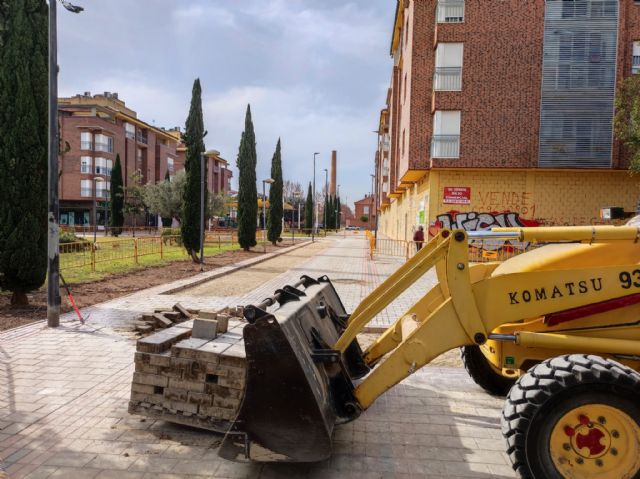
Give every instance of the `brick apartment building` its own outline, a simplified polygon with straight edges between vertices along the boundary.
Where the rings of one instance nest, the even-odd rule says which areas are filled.
[[[348,218],[347,221],[346,226],[354,226],[371,230],[375,228],[376,220],[375,196],[369,194],[354,203],[354,209],[355,211],[353,217]],[[366,222],[361,220],[366,216]]]
[[[229,195],[231,192],[231,179],[233,175],[228,162],[220,156],[220,152],[216,150],[210,150],[205,153],[207,160],[207,181],[208,191],[213,194],[220,194]],[[186,153],[187,149],[181,138],[181,129],[177,127],[169,132],[179,143],[176,149],[178,162],[184,166]]]
[[[170,177],[183,168],[186,148],[182,141],[179,127],[168,130],[157,128],[139,119],[136,112],[129,108],[117,93],[106,92],[94,95],[89,92],[83,94],[59,99],[59,117],[62,145],[68,145],[68,149],[60,158],[61,171],[59,187],[60,201],[60,225],[94,225],[94,201],[97,206],[95,210],[98,225],[105,225],[105,205],[109,200],[111,173],[117,155],[120,156],[124,186],[130,183],[134,174],[139,174],[141,184],[157,183],[165,180],[167,172]],[[208,190],[213,193],[223,192],[228,194],[232,175],[227,163],[216,150],[207,153],[208,163]],[[146,215],[146,226],[157,226],[157,218],[151,215]]]
[[[632,0],[510,0],[498,1],[430,0],[398,0],[390,51],[393,61],[390,88],[379,121],[379,144],[375,159],[380,231],[392,238],[410,240],[417,225],[423,225],[433,234],[441,227],[457,226],[469,229],[484,229],[492,226],[596,224],[602,222],[599,209],[616,205],[634,213],[640,197],[640,181],[627,173],[629,161],[612,132],[615,92],[620,81],[640,69],[640,2]]]

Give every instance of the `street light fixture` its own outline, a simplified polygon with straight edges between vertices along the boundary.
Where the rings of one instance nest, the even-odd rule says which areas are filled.
[[[105,182],[104,178],[99,177],[92,178],[94,185],[94,189],[93,187],[94,193],[93,211],[94,229],[94,249],[96,244],[97,238],[97,225],[98,221],[97,220],[97,183]],[[106,224],[105,226],[105,232],[106,230]]]
[[[263,240],[263,252],[267,253],[266,252],[266,184],[271,184],[275,183],[275,179],[270,178],[262,180],[263,188],[263,197],[262,201],[263,211],[263,222],[262,226],[263,226],[262,232]]]
[[[315,233],[318,226],[318,216],[315,212],[315,208],[311,207],[311,215],[313,216],[311,224],[311,242],[313,243],[315,240]],[[313,205],[317,204],[316,203],[316,158],[320,153],[317,152],[313,154]]]
[[[48,94],[49,108],[48,159],[48,250],[47,255],[48,259],[47,302],[47,323],[49,327],[59,327],[60,297],[59,284],[60,280],[59,257],[59,212],[58,179],[59,172],[58,161],[59,143],[58,120],[58,73],[57,50],[57,5],[56,0],[49,0],[49,90]],[[74,13],[80,13],[84,8],[72,4],[67,1],[63,0],[62,5],[68,10]]]

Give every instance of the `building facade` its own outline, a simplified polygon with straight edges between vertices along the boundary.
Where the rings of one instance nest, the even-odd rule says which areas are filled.
[[[107,92],[95,95],[86,92],[71,98],[59,98],[59,120],[62,150],[60,158],[60,176],[59,185],[61,225],[74,225],[105,224],[110,193],[111,173],[116,160],[116,155],[120,157],[124,187],[128,186],[133,180],[141,184],[156,183],[164,180],[166,175],[172,176],[183,166],[178,160],[176,138],[166,131],[152,126],[138,119],[136,112],[127,107],[116,93]],[[157,219],[152,218],[153,225]]]
[[[379,120],[378,149],[375,160],[380,231],[392,238],[410,240],[417,225],[423,225],[433,236],[441,227],[461,227],[469,230],[486,229],[493,226],[598,224],[604,221],[600,217],[600,208],[617,206],[634,213],[640,197],[639,181],[628,173],[629,160],[613,133],[615,91],[620,82],[640,68],[640,2],[629,0],[506,0],[499,2],[452,0],[400,0],[397,7],[390,52],[393,59],[390,87]]]
[[[366,195],[365,197],[359,200],[354,203],[354,216],[347,219],[346,226],[353,226],[373,230],[376,224],[376,216],[375,197],[372,195]]]
[[[220,152],[216,150],[210,150],[205,153],[207,160],[207,183],[208,191],[213,194],[219,194],[230,195],[231,191],[231,178],[234,176],[228,162],[220,156]],[[182,139],[180,127],[176,127],[169,132],[174,136],[179,143],[177,149],[177,162],[183,169],[184,167],[187,148]]]

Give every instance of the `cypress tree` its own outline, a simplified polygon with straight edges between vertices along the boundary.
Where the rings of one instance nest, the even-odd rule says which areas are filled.
[[[0,0],[0,31],[2,47],[0,51],[0,256],[0,289],[12,291],[11,304],[17,306],[29,304],[26,293],[42,286],[46,277],[47,261],[48,110],[48,8],[45,0]]]
[[[201,194],[201,156],[205,151],[204,138],[205,133],[204,128],[201,96],[202,92],[199,78],[193,84],[191,104],[188,117],[186,121],[184,139],[187,149],[185,163],[186,180],[183,195],[183,210],[181,218],[181,234],[184,247],[195,263],[199,262],[198,254],[201,240],[200,229]],[[207,203],[207,192],[205,188],[205,206]],[[205,179],[207,170],[205,161]]]
[[[328,225],[329,229],[335,229],[335,197],[330,195],[329,200],[328,222]]]
[[[336,225],[336,229],[340,229],[341,227],[341,201],[339,195],[337,198],[337,206],[336,210],[337,212]]]
[[[114,167],[111,172],[110,201],[111,208],[109,221],[114,236],[119,236],[121,229],[124,224],[124,197],[123,180],[120,156],[117,154]]]
[[[267,233],[268,239],[275,246],[282,233],[283,205],[283,182],[281,158],[281,142],[278,138],[276,149],[272,159],[271,170],[271,177],[274,181],[270,188],[269,197],[269,209],[267,225]]]
[[[309,184],[308,193],[305,204],[305,229],[310,230],[313,228],[313,206],[312,187],[310,182]]]
[[[257,158],[255,136],[251,114],[250,106],[248,104],[245,119],[245,129],[242,135],[240,144],[237,164],[239,172],[238,211],[237,215],[238,223],[238,241],[241,247],[246,251],[251,247],[256,245],[256,226],[258,210],[257,199],[256,172]]]

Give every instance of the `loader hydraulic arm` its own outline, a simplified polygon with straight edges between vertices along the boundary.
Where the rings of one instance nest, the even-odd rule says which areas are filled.
[[[637,265],[557,270],[538,271],[492,276],[497,264],[479,264],[470,266],[468,259],[468,239],[493,237],[523,241],[584,242],[637,241],[638,229],[634,227],[581,227],[577,228],[523,228],[474,233],[444,230],[369,295],[351,315],[347,328],[337,342],[334,348],[344,351],[365,325],[432,267],[436,268],[439,283],[404,314],[365,351],[365,359],[370,366],[377,366],[355,389],[354,394],[361,408],[366,409],[384,392],[446,351],[465,345],[482,344],[488,339],[491,332],[500,325],[638,293],[640,288],[626,288],[626,284],[621,282],[621,274],[634,271]],[[545,341],[543,335],[535,340]]]

